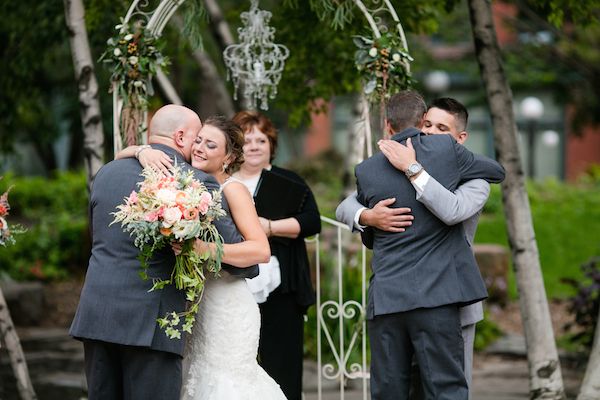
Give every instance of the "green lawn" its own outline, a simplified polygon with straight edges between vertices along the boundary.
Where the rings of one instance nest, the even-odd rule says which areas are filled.
[[[592,257],[600,254],[600,189],[597,185],[587,186],[578,186],[565,184],[554,181],[545,182],[529,185],[528,190],[536,237],[547,294],[549,298],[565,298],[573,293],[572,288],[560,282],[563,277],[581,278],[580,265],[587,261]],[[495,185],[480,221],[475,241],[479,243],[497,243],[508,247],[505,216],[502,209],[500,187]],[[512,298],[516,297],[516,288],[512,267],[509,274],[509,288]]]

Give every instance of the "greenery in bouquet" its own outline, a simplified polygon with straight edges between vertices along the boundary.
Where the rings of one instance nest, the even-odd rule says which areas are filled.
[[[144,128],[143,120],[148,104],[148,96],[153,94],[153,89],[151,83],[151,76],[155,74],[157,69],[167,67],[168,59],[161,54],[156,38],[146,29],[141,19],[130,24],[123,22],[115,27],[118,33],[107,41],[108,48],[102,55],[99,60],[109,65],[112,69],[111,79],[115,85],[111,90],[116,89],[123,100],[123,107],[121,112],[120,127],[123,137],[124,146],[140,143]]]
[[[9,225],[5,217],[9,214],[10,206],[8,202],[8,194],[10,190],[10,186],[0,197],[0,245],[4,246],[14,244],[15,242],[14,235],[20,233],[25,232],[23,228],[17,225],[8,226]]]
[[[184,171],[178,166],[174,166],[172,176],[164,176],[161,172],[148,167],[142,173],[144,179],[139,185],[139,190],[131,193],[113,214],[115,218],[112,223],[120,222],[124,230],[133,236],[135,245],[141,250],[139,258],[142,268],[140,275],[143,280],[152,279],[153,283],[151,290],[161,289],[168,285],[174,285],[177,289],[185,291],[188,302],[188,309],[182,313],[172,312],[157,320],[160,326],[170,338],[181,338],[181,330],[191,333],[202,295],[207,272],[219,275],[222,254],[222,239],[213,222],[226,214],[222,208],[220,191],[209,192],[203,184],[195,179],[192,171]],[[183,248],[176,261],[169,280],[148,276],[148,261],[156,251],[174,242],[180,242]],[[200,255],[194,251],[193,246],[196,238],[216,244],[216,251],[214,257],[207,253]],[[184,321],[180,330],[181,317]]]
[[[355,53],[355,63],[363,81],[364,93],[372,103],[382,102],[392,95],[410,87],[413,83],[409,68],[410,62],[414,60],[405,50],[398,35],[386,31],[381,37],[373,39],[362,36],[355,36],[353,40],[358,49]]]

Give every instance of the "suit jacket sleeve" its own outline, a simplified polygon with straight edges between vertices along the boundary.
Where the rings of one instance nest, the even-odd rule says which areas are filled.
[[[437,217],[447,225],[454,225],[464,221],[476,214],[482,209],[490,193],[490,184],[486,181],[482,179],[476,179],[468,181],[460,185],[454,193],[447,189],[431,176],[430,176],[422,194],[417,196],[417,200],[423,204]]]
[[[364,207],[357,199],[357,191],[355,191],[349,195],[340,203],[336,209],[336,219],[349,227],[352,232],[358,231],[355,226],[354,221],[355,216],[359,209],[364,208]]]
[[[499,163],[492,159],[481,155],[472,153],[463,146],[452,139],[455,153],[457,157],[458,167],[460,178],[460,182],[463,182],[474,179],[483,179],[491,183],[498,183],[504,180],[505,174],[504,168]]]
[[[371,249],[373,248],[374,236],[373,227],[366,227],[361,233],[361,239],[363,243],[367,248]],[[357,190],[356,201],[360,204],[367,203],[363,193],[361,189],[360,183],[357,178]],[[352,217],[352,224],[353,222],[353,216]]]

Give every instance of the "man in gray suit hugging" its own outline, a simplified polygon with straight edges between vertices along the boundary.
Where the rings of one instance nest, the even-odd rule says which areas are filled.
[[[416,198],[448,226],[462,222],[468,244],[472,245],[479,217],[490,192],[490,184],[482,179],[475,179],[461,184],[454,193],[445,188],[424,170],[417,178],[411,181],[417,193]],[[365,227],[359,223],[385,230],[403,230],[409,223],[410,214],[405,214],[406,208],[390,208],[384,205],[395,199],[389,199],[369,211],[357,201],[355,193],[343,201],[336,210],[336,215],[339,220],[349,225],[351,229],[361,230]],[[432,102],[424,118],[421,131],[427,134],[449,134],[462,144],[468,139],[467,127],[468,113],[465,107],[453,98],[439,98]],[[476,323],[483,319],[483,309],[481,301],[461,308],[460,317],[464,347],[464,364],[465,376],[469,387],[471,387],[472,373],[473,349]],[[398,169],[402,171],[406,170],[410,164],[416,162],[415,150],[389,140],[380,142],[380,147],[390,162]],[[411,399],[420,399],[424,398],[418,375],[413,374],[411,385]]]
[[[157,324],[156,319],[171,311],[180,312],[185,309],[185,294],[170,285],[161,290],[148,292],[152,285],[151,280],[143,281],[138,274],[140,270],[139,249],[134,246],[133,238],[117,224],[110,225],[117,207],[137,186],[142,168],[135,158],[113,160],[101,168],[94,180],[90,197],[90,220],[92,236],[92,250],[84,286],[81,293],[79,305],[69,333],[84,343],[86,374],[89,400],[104,399],[110,400],[127,399],[179,399],[181,384],[181,360],[185,340],[170,340]],[[166,105],[154,114],[149,127],[151,146],[167,153],[177,165],[190,170],[191,148],[202,125],[196,112],[182,106]],[[148,276],[168,279],[175,263],[174,251],[169,247],[156,253],[149,263]],[[242,239],[229,217],[224,217],[214,223],[226,243],[236,243]],[[214,178],[198,170],[193,170],[196,179],[204,183],[210,191],[220,187]],[[247,277],[257,276],[257,267],[232,271]]]
[[[371,280],[367,313],[372,352],[371,391],[373,399],[408,398],[410,382],[410,364],[413,353],[419,364],[426,398],[439,399],[468,399],[468,389],[463,370],[464,352],[459,317],[459,306],[476,302],[486,297],[486,292],[461,225],[447,226],[415,199],[415,190],[409,181],[423,174],[423,167],[445,188],[455,190],[461,183],[477,178],[483,178],[491,182],[498,182],[504,178],[504,170],[495,161],[470,153],[447,135],[425,136],[414,127],[420,126],[426,105],[417,93],[406,91],[392,97],[387,107],[388,123],[395,134],[391,140],[402,143],[410,138],[420,164],[415,162],[406,169],[407,178],[389,162],[383,153],[378,154],[357,166],[356,171],[359,201],[371,208],[383,200],[392,198],[394,206],[401,205],[411,207],[416,222],[404,233],[373,229],[373,275]]]

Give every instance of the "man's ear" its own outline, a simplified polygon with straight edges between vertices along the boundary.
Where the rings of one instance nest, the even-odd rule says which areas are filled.
[[[417,126],[416,127],[417,129],[422,130],[424,124],[426,113],[424,113],[421,117],[419,121]]]
[[[384,127],[383,138],[385,139],[389,139],[395,133],[390,123],[387,119],[384,119]]]
[[[457,142],[461,144],[464,144],[468,138],[468,132],[466,131],[461,131],[458,135]]]
[[[180,147],[184,147],[185,145],[184,136],[184,132],[181,130],[177,130],[174,134],[174,141],[176,145]]]

